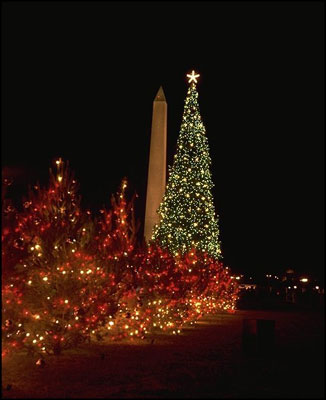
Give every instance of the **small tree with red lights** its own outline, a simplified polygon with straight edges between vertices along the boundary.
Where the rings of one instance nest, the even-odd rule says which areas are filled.
[[[97,263],[103,272],[109,279],[103,283],[101,295],[108,305],[108,310],[107,317],[98,327],[96,331],[96,336],[99,340],[109,335],[111,339],[123,338],[124,317],[128,319],[131,311],[128,307],[132,307],[130,301],[135,288],[134,284],[135,276],[133,261],[135,255],[136,235],[139,228],[139,222],[136,222],[134,210],[134,206],[135,194],[129,202],[126,196],[127,180],[125,177],[122,181],[120,189],[116,194],[111,196],[111,209],[104,209],[100,210],[100,216],[96,219],[95,226],[95,236],[93,252]]]
[[[4,306],[3,311],[3,326],[5,345],[14,346],[22,346],[30,350],[59,354],[63,348],[74,346],[89,337],[89,331],[99,318],[94,311],[98,281],[91,279],[90,275],[97,273],[93,257],[86,252],[92,235],[93,226],[89,215],[82,213],[80,209],[80,197],[77,193],[77,184],[68,166],[61,159],[56,161],[56,172],[50,171],[50,182],[47,188],[41,188],[37,185],[31,188],[27,200],[23,203],[24,209],[18,216],[15,230],[19,236],[20,242],[26,254],[21,263],[16,264],[14,272],[4,284],[3,293]]]

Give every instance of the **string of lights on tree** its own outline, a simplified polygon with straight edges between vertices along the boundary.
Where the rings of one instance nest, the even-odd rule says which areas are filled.
[[[152,239],[176,256],[184,253],[194,248],[207,253],[216,259],[221,259],[221,249],[219,237],[218,217],[215,213],[215,209],[211,192],[213,185],[210,169],[211,162],[207,137],[205,133],[205,128],[201,118],[198,101],[198,93],[196,89],[197,78],[200,76],[193,71],[188,75],[190,84],[185,101],[184,109],[179,137],[177,143],[177,148],[172,167],[169,170],[169,175],[164,196],[158,210],[160,221],[154,228]]]

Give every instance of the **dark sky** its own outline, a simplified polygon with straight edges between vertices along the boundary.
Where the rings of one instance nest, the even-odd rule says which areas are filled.
[[[324,274],[324,171],[324,2],[318,2],[171,2],[117,2],[35,2],[12,2],[2,2],[2,166],[17,171],[16,186],[23,193],[28,183],[39,181],[46,183],[51,160],[59,156],[68,159],[80,183],[84,206],[94,209],[108,203],[111,193],[116,191],[122,177],[127,176],[132,187],[140,196],[137,204],[139,216],[144,210],[152,110],[152,103],[158,89],[163,85],[168,105],[168,161],[170,165],[175,151],[188,83],[185,75],[195,68],[201,75],[198,85],[200,107],[210,146],[216,210],[220,216],[221,237],[225,263],[238,272],[295,270]]]

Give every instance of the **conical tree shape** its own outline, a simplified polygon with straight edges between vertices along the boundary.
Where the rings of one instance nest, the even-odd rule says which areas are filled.
[[[185,103],[180,132],[177,144],[177,149],[172,167],[170,169],[165,194],[158,210],[160,217],[160,222],[154,227],[152,239],[171,252],[176,256],[180,255],[193,248],[207,253],[216,259],[221,258],[221,252],[219,238],[218,216],[216,214],[211,191],[213,184],[210,171],[211,159],[209,153],[208,139],[205,134],[205,128],[201,118],[198,101],[198,93],[194,82],[189,87]]]

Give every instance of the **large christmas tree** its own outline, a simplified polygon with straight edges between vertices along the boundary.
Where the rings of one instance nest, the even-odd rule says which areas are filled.
[[[216,215],[211,191],[213,184],[210,171],[211,159],[209,153],[208,140],[205,133],[205,128],[201,118],[198,101],[198,93],[196,89],[197,75],[192,71],[192,75],[188,75],[190,84],[186,98],[179,137],[177,143],[177,149],[172,167],[169,171],[169,176],[164,197],[159,207],[160,222],[154,228],[152,239],[158,242],[162,247],[167,248],[176,256],[183,254],[193,248],[209,254],[216,259],[221,258],[221,252],[219,238],[218,216]]]

